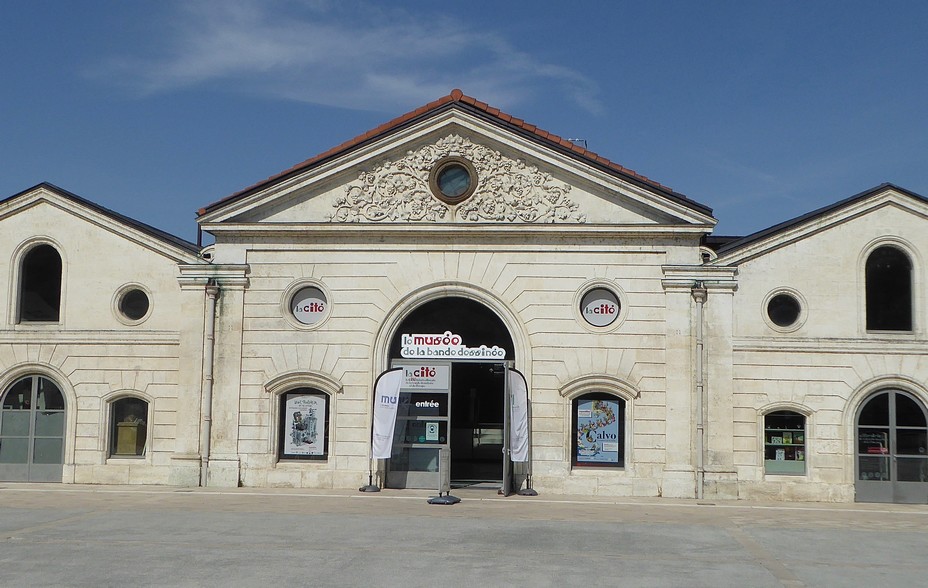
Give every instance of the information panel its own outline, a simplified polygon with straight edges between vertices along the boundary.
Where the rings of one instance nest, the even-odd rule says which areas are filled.
[[[452,366],[450,361],[437,361],[433,359],[417,359],[413,360],[393,360],[393,367],[401,367],[403,371],[397,406],[393,443],[393,453],[387,463],[387,486],[394,488],[437,488],[440,483],[439,474],[439,449],[449,449],[450,404],[449,399]]]

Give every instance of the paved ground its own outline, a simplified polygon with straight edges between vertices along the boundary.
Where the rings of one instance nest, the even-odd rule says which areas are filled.
[[[387,491],[377,494],[287,490],[231,490],[0,484],[0,586],[583,586],[589,588],[611,586],[830,586],[920,586],[928,584],[928,505],[835,505],[694,501],[659,499],[597,499],[557,497],[498,497],[491,490],[455,490],[464,501],[454,506],[427,505],[423,491]]]

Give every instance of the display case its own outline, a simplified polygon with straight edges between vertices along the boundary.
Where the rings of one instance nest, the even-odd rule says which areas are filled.
[[[806,444],[805,415],[789,411],[776,411],[766,415],[764,423],[764,458],[765,474],[806,474]]]

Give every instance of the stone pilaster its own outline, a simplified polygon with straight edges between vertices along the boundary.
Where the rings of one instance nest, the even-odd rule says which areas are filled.
[[[181,290],[181,304],[179,312],[184,322],[180,331],[179,346],[179,367],[175,451],[171,458],[170,484],[180,486],[197,486],[199,482],[199,472],[201,460],[199,428],[201,412],[204,330],[204,291],[209,279],[201,274],[209,267],[204,264],[185,266],[186,272],[179,279]]]
[[[694,372],[694,344],[692,332],[692,299],[691,295],[692,281],[685,280],[665,280],[666,322],[666,464],[664,468],[661,494],[666,497],[685,498],[695,498],[696,486],[694,459],[694,424],[695,420],[693,390]]]
[[[732,282],[705,283],[709,294],[704,308],[705,316],[706,375],[705,383],[706,391],[706,453],[705,496],[719,498],[738,498],[737,477],[734,465],[734,408],[733,355],[733,297],[736,285]]]

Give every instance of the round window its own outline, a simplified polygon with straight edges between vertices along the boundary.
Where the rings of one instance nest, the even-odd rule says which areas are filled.
[[[605,327],[611,325],[618,319],[621,305],[618,298],[615,293],[610,290],[603,288],[594,288],[588,292],[581,298],[580,311],[586,322],[595,327]]]
[[[128,319],[132,321],[138,321],[144,318],[147,314],[150,308],[150,303],[147,293],[138,288],[133,288],[126,291],[119,300],[118,308],[121,314]]]
[[[796,323],[799,318],[801,311],[801,306],[799,300],[791,294],[781,293],[772,297],[767,304],[767,314],[772,323],[780,327],[788,327]]]
[[[457,204],[472,195],[476,188],[476,170],[470,162],[460,157],[450,157],[436,163],[431,171],[429,181],[431,190],[436,197],[450,204]]]
[[[307,325],[312,325],[318,323],[324,318],[327,307],[327,300],[324,293],[317,287],[310,286],[300,289],[293,297],[290,305],[294,318],[302,324]]]
[[[471,180],[470,175],[467,169],[460,165],[453,164],[447,166],[440,171],[438,175],[438,186],[441,193],[449,198],[456,198],[467,191],[470,185]]]

